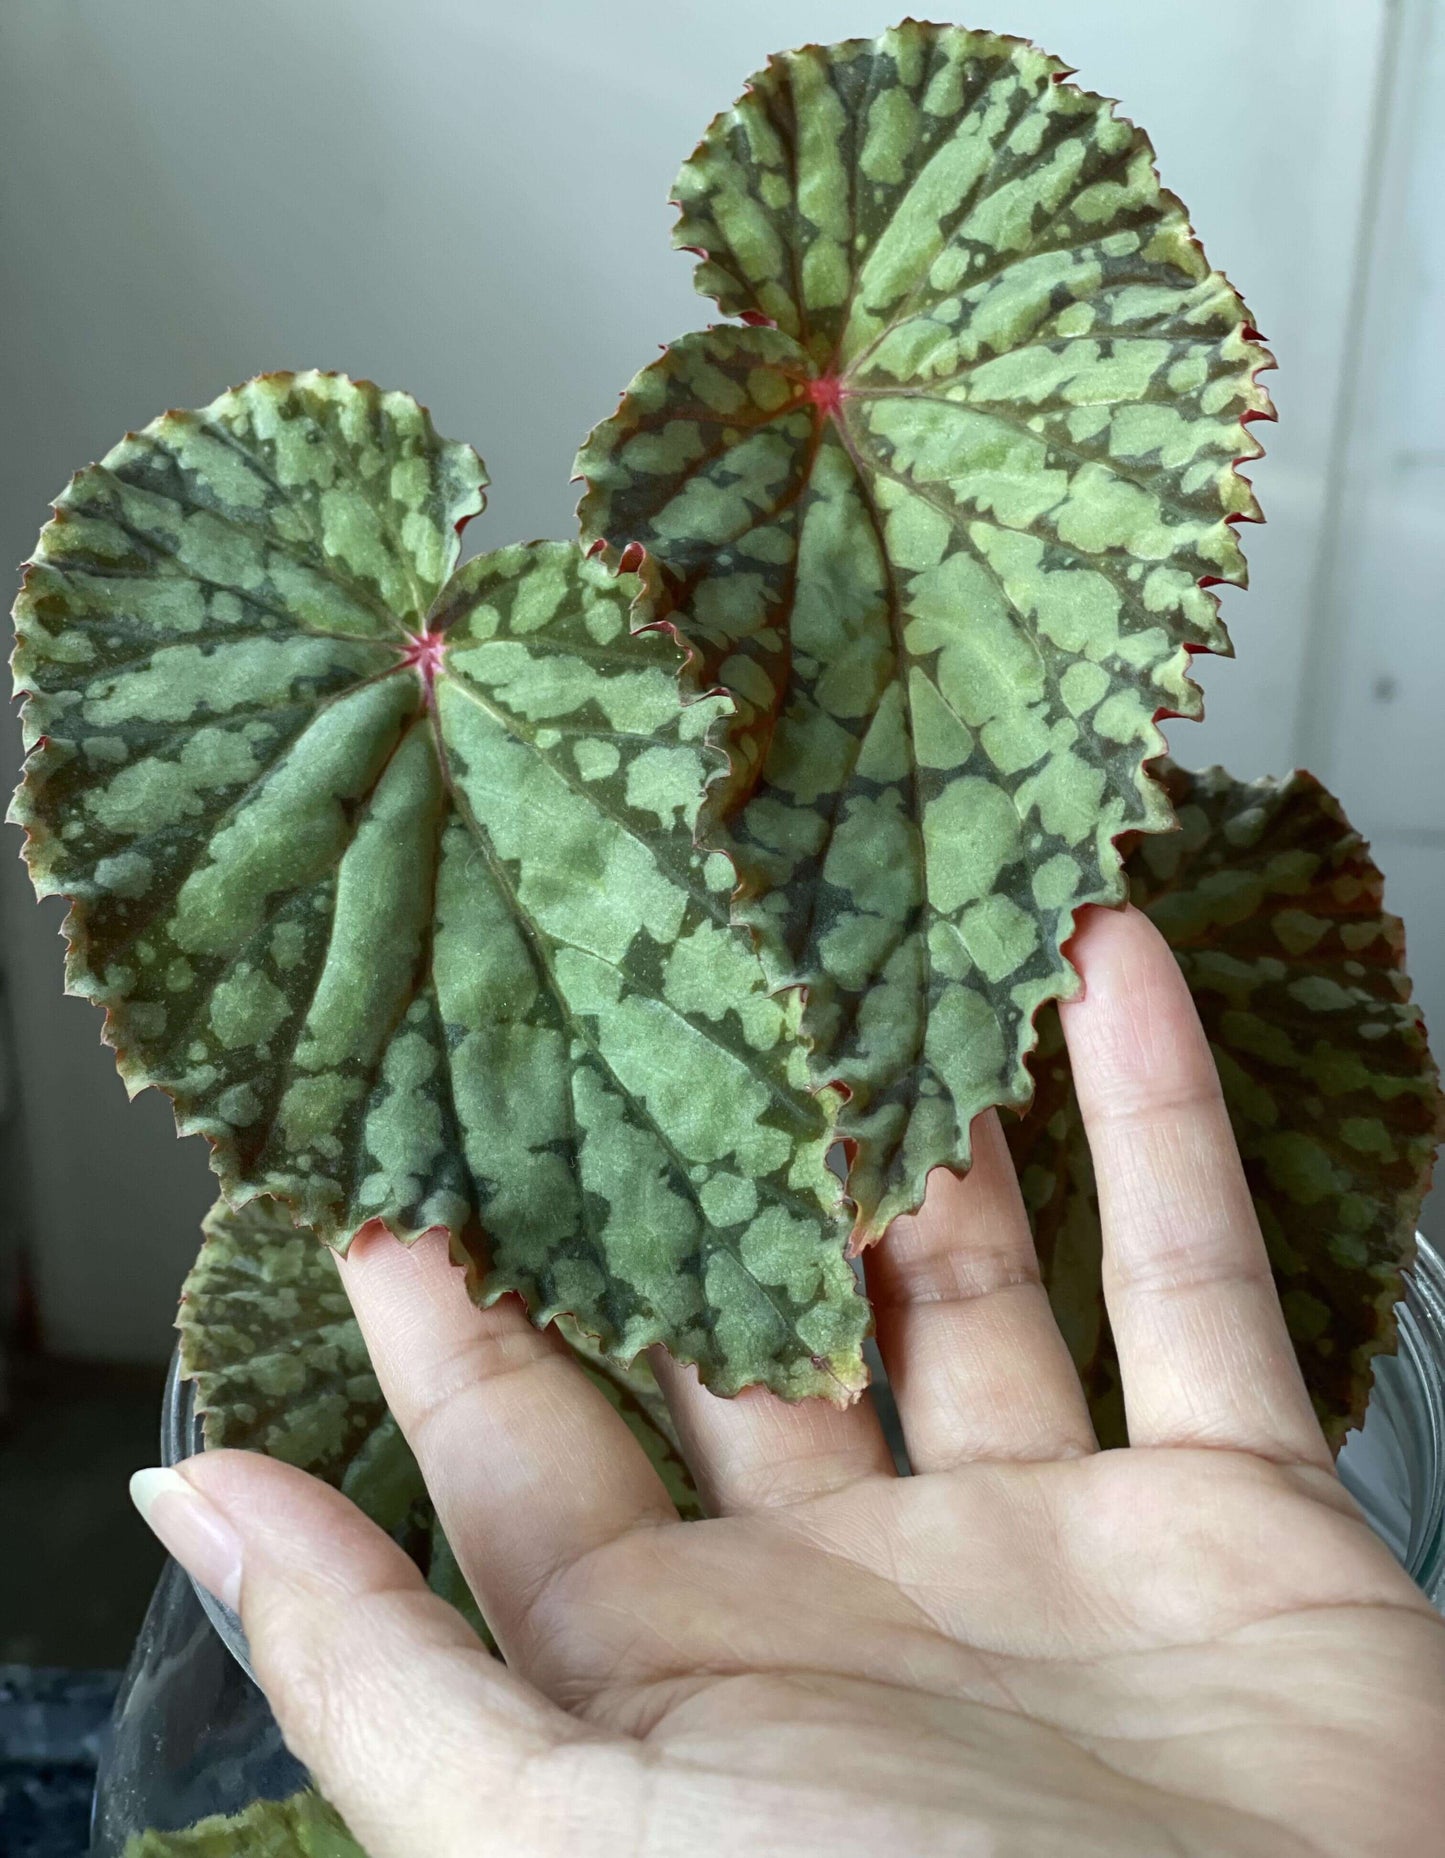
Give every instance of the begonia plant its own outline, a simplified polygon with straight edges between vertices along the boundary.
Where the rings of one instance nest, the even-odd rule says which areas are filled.
[[[1208,1031],[1305,1378],[1333,1444],[1359,1419],[1399,1292],[1442,1121],[1440,1093],[1377,870],[1335,801],[1307,775],[1250,783],[1169,763],[1161,722],[1201,714],[1190,657],[1230,651],[1214,587],[1246,579],[1237,526],[1261,518],[1248,480],[1271,359],[1238,292],[1206,259],[1142,132],[1033,45],[993,34],[909,22],[880,36],[776,56],[708,130],[677,179],[677,235],[722,319],[669,345],[581,447],[579,535],[461,557],[461,528],[484,507],[485,467],[407,395],[323,372],[269,374],[131,434],[63,491],[24,577],[14,664],[30,756],[14,807],[38,893],[69,897],[67,986],[99,1003],[127,1085],[165,1090],[182,1131],[207,1137],[221,1192],[181,1309],[182,1355],[210,1441],[269,1450],[341,1485],[409,1547],[440,1590],[472,1607],[325,1253],[377,1220],[404,1242],[442,1227],[478,1301],[519,1293],[538,1325],[557,1322],[693,1514],[700,1506],[643,1350],[664,1347],[722,1396],[759,1384],[786,1399],[859,1397],[870,1313],[849,1258],[921,1203],[930,1169],[967,1169],[975,1118],[1004,1116],[1052,1299],[1106,1443],[1124,1438],[1089,1161],[1054,1009],[1080,986],[1068,952],[1079,910],[1134,899],[1174,947]],[[345,1851],[348,1835],[307,1795],[245,1822],[149,1836],[145,1851]]]

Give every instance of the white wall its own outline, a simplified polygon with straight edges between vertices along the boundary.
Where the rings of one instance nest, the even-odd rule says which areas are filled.
[[[6,0],[0,15],[0,248],[5,290],[0,558],[20,561],[67,474],[167,405],[193,405],[262,368],[328,365],[409,389],[431,405],[443,432],[478,443],[496,480],[491,510],[473,530],[483,542],[570,532],[574,446],[661,342],[708,315],[690,289],[690,259],[670,251],[667,189],[681,157],[772,48],[879,29],[905,8],[845,0],[531,0],[522,7],[482,0]],[[1254,591],[1225,597],[1242,662],[1207,665],[1208,723],[1177,731],[1177,752],[1252,775],[1292,765],[1321,550],[1338,513],[1339,396],[1359,347],[1356,257],[1377,114],[1376,69],[1392,45],[1390,0],[997,0],[978,15],[1049,45],[1151,129],[1167,181],[1190,203],[1208,251],[1241,288],[1282,363],[1271,381],[1283,417],[1255,474],[1271,523],[1247,533]],[[0,864],[0,910],[19,1047],[42,1310],[53,1344],[68,1351],[137,1359],[165,1349],[174,1296],[210,1188],[199,1143],[175,1144],[166,1107],[153,1095],[127,1108],[89,1006],[62,1001],[55,912],[37,911],[8,852]],[[1319,770],[1370,796],[1369,769],[1387,750],[1415,768],[1403,701],[1374,709],[1318,732]],[[1396,588],[1369,609],[1403,687],[1442,662],[1424,607]],[[1369,684],[1349,616],[1327,630],[1316,678]],[[1395,561],[1401,546],[1384,515],[1351,509],[1353,528]],[[1436,831],[1442,817],[1423,795],[1409,829]],[[1410,442],[1421,453],[1441,444],[1438,413]],[[1401,413],[1419,410],[1407,377]],[[1445,1024],[1445,972],[1433,984]],[[1439,511],[1419,532],[1438,541]]]
[[[1440,233],[1440,204],[1445,195],[1445,9],[1435,0],[1412,0],[1393,21],[1388,52],[1393,79],[1378,125],[1374,213],[1365,229],[1366,254],[1351,320],[1357,333],[1341,403],[1341,429],[1332,448],[1325,547],[1320,555],[1295,723],[1295,752],[1335,786],[1375,845],[1393,907],[1405,918],[1411,970],[1442,1051],[1445,1045],[1445,564],[1445,259]]]

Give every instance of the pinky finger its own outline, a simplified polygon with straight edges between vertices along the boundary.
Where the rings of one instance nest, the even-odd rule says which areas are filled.
[[[247,1452],[207,1452],[174,1470],[142,1470],[131,1483],[137,1508],[177,1561],[242,1617],[257,1675],[290,1747],[373,1858],[470,1853],[478,1824],[486,1823],[497,1847],[523,1858],[535,1851],[536,1820],[518,1778],[544,1765],[536,1760],[587,1732],[494,1660],[455,1610],[432,1593],[403,1551],[339,1493],[294,1468]]]

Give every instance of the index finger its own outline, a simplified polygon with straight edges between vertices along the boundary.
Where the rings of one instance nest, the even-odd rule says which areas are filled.
[[[1282,1462],[1333,1464],[1298,1367],[1208,1044],[1182,974],[1162,937],[1141,911],[1085,911],[1072,951],[1086,988],[1060,1011],[1098,1185],[1102,1229],[1105,1300],[1118,1351],[1131,1445],[1225,1447]]]
[[[555,1676],[556,1635],[540,1629],[535,1603],[568,1568],[634,1530],[678,1519],[659,1475],[618,1412],[587,1377],[561,1339],[533,1328],[515,1297],[481,1310],[469,1300],[461,1271],[451,1265],[444,1233],[430,1232],[405,1248],[382,1230],[366,1230],[354,1242],[340,1268],[385,1398],[413,1451],[464,1576],[509,1663],[545,1687]]]

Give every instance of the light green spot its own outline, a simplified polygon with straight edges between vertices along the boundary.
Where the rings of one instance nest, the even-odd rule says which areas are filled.
[[[212,993],[208,1017],[210,1025],[221,1045],[229,1049],[245,1045],[260,1045],[272,1036],[286,1020],[289,1010],[286,996],[261,971],[242,965],[230,976],[217,984]]]

